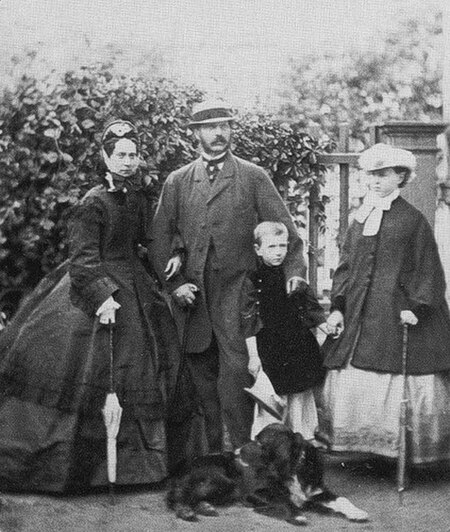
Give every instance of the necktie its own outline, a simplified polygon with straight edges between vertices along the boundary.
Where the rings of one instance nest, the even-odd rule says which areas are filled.
[[[219,164],[215,161],[208,161],[206,168],[207,173],[210,180],[210,181],[214,181],[220,170],[219,168]]]
[[[226,157],[226,153],[219,157],[220,158],[212,159],[212,160],[204,158],[205,163],[206,161],[206,166],[205,166],[207,174],[211,182],[216,178],[220,171],[220,165],[224,163]]]

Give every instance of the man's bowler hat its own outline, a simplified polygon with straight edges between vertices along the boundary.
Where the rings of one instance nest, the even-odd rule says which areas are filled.
[[[205,124],[215,123],[228,121],[232,121],[235,119],[232,108],[226,102],[219,100],[213,101],[206,101],[195,104],[192,111],[191,121],[189,124],[190,127],[195,126],[199,126]]]

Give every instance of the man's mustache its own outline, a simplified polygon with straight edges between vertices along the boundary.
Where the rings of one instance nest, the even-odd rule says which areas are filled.
[[[227,143],[227,140],[223,137],[216,137],[216,138],[212,143],[212,144],[221,143]]]

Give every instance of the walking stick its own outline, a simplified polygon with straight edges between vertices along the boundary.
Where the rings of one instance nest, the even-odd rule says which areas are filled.
[[[170,398],[168,402],[169,408],[169,413],[175,406],[176,401],[179,393],[181,389],[183,373],[187,362],[186,359],[186,352],[188,333],[188,327],[189,327],[192,310],[191,305],[185,309],[185,318],[184,320],[182,337],[180,355],[180,361],[177,373],[175,385]]]
[[[113,374],[114,370],[113,349],[113,325],[110,321],[109,326],[109,391],[106,398],[105,404],[102,411],[107,434],[107,469],[108,481],[110,500],[110,504],[115,505],[114,488],[116,480],[117,464],[117,437],[120,426],[122,411],[117,395],[115,391]]]
[[[181,341],[180,359],[177,370],[177,373],[174,385],[168,397],[168,417],[167,421],[168,435],[167,439],[168,443],[168,462],[170,474],[173,474],[176,468],[179,464],[189,453],[188,449],[192,444],[190,437],[193,420],[193,392],[193,384],[190,379],[190,373],[186,354],[187,348],[188,330],[192,315],[193,309],[191,306],[185,309],[184,326]],[[198,453],[198,448],[194,450]]]
[[[403,328],[402,355],[402,397],[400,407],[399,432],[399,445],[397,471],[397,486],[399,497],[399,504],[403,506],[403,494],[405,489],[405,485],[408,481],[406,468],[407,464],[407,425],[408,421],[407,416],[408,401],[407,386],[407,358],[408,336],[408,324],[404,323]]]

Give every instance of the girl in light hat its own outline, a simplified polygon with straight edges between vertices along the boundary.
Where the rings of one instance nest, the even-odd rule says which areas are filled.
[[[412,152],[378,143],[361,154],[360,165],[368,175],[369,192],[348,231],[341,254],[340,263],[334,275],[331,297],[331,312],[327,322],[329,336],[324,345],[327,376],[324,388],[324,405],[321,429],[329,439],[331,450],[364,452],[394,458],[398,455],[399,418],[403,387],[402,370],[402,352],[403,324],[408,324],[407,368],[410,417],[408,423],[412,431],[410,458],[414,464],[450,459],[450,314],[445,298],[445,279],[433,233],[423,214],[400,196],[400,189],[406,185],[413,175],[416,163]]]

